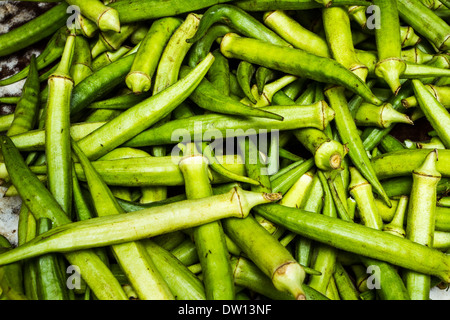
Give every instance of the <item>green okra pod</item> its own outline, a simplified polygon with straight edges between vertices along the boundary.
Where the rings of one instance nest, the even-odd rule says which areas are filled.
[[[441,140],[447,148],[450,148],[450,114],[448,110],[428,91],[420,80],[412,80],[415,94],[417,98],[421,109],[434,129]]]
[[[77,36],[75,39],[75,47],[71,66],[70,71],[71,76],[74,82],[74,87],[83,80],[93,72],[92,61],[91,53],[90,52],[89,43],[85,37],[81,36]]]
[[[94,72],[115,61],[116,61],[128,53],[129,53],[131,48],[127,46],[121,46],[120,48],[114,51],[107,51],[103,52],[97,56],[92,61],[92,71]]]
[[[73,80],[70,73],[70,68],[75,47],[75,40],[76,36],[70,34],[67,38],[66,45],[59,65],[57,69],[49,78],[48,82],[49,90],[49,94],[46,106],[45,121],[45,139],[46,143],[45,147],[46,161],[48,165],[48,188],[69,217],[71,216],[72,191],[71,158],[70,135],[70,100],[74,84]]]
[[[261,226],[251,215],[243,219],[227,219],[223,220],[224,230],[229,236],[262,271],[265,274],[272,279],[273,284],[278,290],[288,292],[297,300],[305,300],[305,295],[302,286],[305,277],[305,273],[303,268],[280,243]]]
[[[442,175],[437,171],[436,166],[438,155],[437,150],[430,151],[422,164],[413,171],[413,183],[408,206],[406,221],[406,238],[422,245],[432,247],[436,216],[435,212],[437,195],[436,194],[436,187]],[[430,289],[430,276],[409,270],[405,272],[405,284],[412,300],[428,300]]]
[[[206,300],[205,288],[202,281],[175,257],[172,253],[156,243],[153,239],[146,239],[142,241],[148,253],[169,287],[176,300]]]
[[[70,5],[77,6],[82,14],[97,25],[100,30],[117,32],[121,31],[121,21],[119,17],[119,13],[114,9],[108,6],[104,5],[101,1],[95,0],[70,0],[66,2]]]
[[[401,19],[434,45],[439,50],[447,50],[449,45],[448,42],[448,37],[450,32],[450,28],[448,24],[438,16],[430,9],[426,7],[418,0],[401,0],[397,2],[399,15]]]
[[[378,259],[392,264],[423,273],[434,275],[445,281],[450,278],[450,272],[448,264],[448,256],[439,251],[376,229],[345,221],[298,209],[285,207],[275,203],[256,207],[253,209],[266,218],[298,234],[323,243],[327,243],[337,248],[374,259]]]
[[[36,258],[37,269],[38,299],[41,300],[69,300],[69,295],[65,280],[62,276],[63,272],[59,263],[59,256],[56,254],[47,254]],[[52,223],[50,219],[44,218],[37,219],[37,229],[38,227],[37,235],[44,233],[52,228]]]
[[[7,131],[6,135],[10,136],[29,131],[33,129],[37,121],[38,113],[40,102],[40,86],[38,78],[37,62],[34,54],[31,58],[29,72],[27,78],[23,87],[21,96],[14,110],[14,118]]]
[[[1,35],[0,40],[0,56],[6,56],[16,52],[38,42],[39,41],[53,34],[65,24],[68,17],[66,11],[68,6],[67,3],[60,3],[42,14],[21,26]]]
[[[214,62],[208,72],[206,77],[213,85],[216,88],[224,95],[229,96],[230,94],[230,65],[228,59],[221,54],[219,49],[217,49],[212,52],[215,58]]]
[[[449,87],[447,86],[438,86],[431,84],[426,84],[425,86],[427,90],[431,92],[438,102],[439,101],[444,107],[449,108],[450,106],[450,95]],[[405,108],[408,108],[415,107],[419,106],[417,99],[415,96],[411,96],[402,100],[402,103]]]
[[[175,84],[158,94],[153,96],[131,108],[125,111],[118,116],[79,141],[79,146],[90,159],[94,159],[101,156],[135,136],[166,116],[184,100],[188,97],[201,81],[214,60],[212,54],[207,57],[185,77],[181,79]]]
[[[404,230],[405,220],[409,200],[409,196],[403,194],[400,198],[397,206],[395,212],[394,216],[391,221],[383,226],[383,231],[388,232],[401,237],[405,237],[406,233],[405,228]]]
[[[349,156],[355,166],[368,181],[369,181],[375,190],[389,206],[390,202],[377,177],[365,150],[360,136],[357,132],[356,125],[347,106],[347,103],[344,92],[342,87],[331,87],[324,92],[336,114],[336,127],[342,141],[349,148]]]
[[[193,230],[193,237],[202,269],[203,280],[207,299],[213,300],[234,299],[235,293],[231,267],[229,261],[224,232],[220,221],[216,221],[199,226]],[[194,144],[189,144],[183,158],[179,161],[179,166],[185,180],[185,187],[187,199],[197,199],[212,196],[213,194],[212,187],[209,180],[208,162],[206,158],[197,151]]]
[[[368,73],[368,67],[360,62],[355,51],[351,34],[351,28],[349,15],[346,9],[342,7],[334,7],[330,8],[325,8],[322,10],[324,27],[326,36],[325,36],[332,57],[346,68],[355,74],[365,83]]]
[[[381,128],[387,128],[395,124],[400,123],[413,125],[413,121],[409,117],[409,116],[394,109],[391,104],[385,102],[382,106],[377,106],[370,104],[366,103],[362,103],[354,115],[354,119],[357,126],[369,126]]]
[[[230,26],[238,32],[248,37],[254,37],[277,45],[286,46],[289,44],[281,38],[275,33],[266,27],[259,21],[251,15],[243,10],[233,5],[227,4],[221,4],[210,7],[204,14],[200,23],[199,28],[194,37],[190,38],[189,42],[195,42],[202,37],[213,24],[218,22],[226,24]]]
[[[61,57],[64,47],[68,31],[66,26],[63,26],[52,35],[43,51],[39,55],[36,59],[36,66],[37,70],[41,70],[54,62]],[[6,86],[21,80],[27,77],[30,71],[31,63],[17,73],[7,78],[0,81],[0,86]]]
[[[276,32],[288,42],[296,48],[302,49],[316,55],[326,57],[332,57],[326,40],[304,27],[292,17],[282,10],[275,10],[264,14],[264,23]]]
[[[274,45],[260,40],[241,37],[235,34],[228,34],[222,39],[221,46],[221,51],[227,58],[236,58],[277,70],[290,74],[326,83],[341,85],[353,92],[364,97],[365,101],[378,105],[382,104],[380,100],[376,98],[364,82],[357,76],[337,62],[329,58],[316,56],[305,51],[293,48]]]
[[[277,194],[258,193],[235,188],[224,194],[193,200],[187,200],[163,206],[146,209],[129,213],[125,215],[120,214],[93,218],[88,220],[74,222],[58,226],[19,247],[0,255],[0,264],[6,264],[23,259],[51,252],[78,252],[83,249],[112,245],[140,240],[162,234],[196,226],[228,217],[245,218],[252,208],[260,204],[265,204],[279,200],[281,196]],[[175,224],[173,218],[174,214],[177,218]],[[210,211],[211,205],[216,210]],[[75,243],[73,239],[78,239]]]
[[[246,61],[241,61],[238,66],[237,69],[236,73],[236,77],[241,88],[246,97],[254,104],[258,103],[253,95],[251,88],[253,86],[251,85],[253,77],[255,73],[255,69],[254,65]]]
[[[246,11],[260,11],[279,10],[277,9],[286,10],[305,10],[312,9],[323,8],[323,1],[307,0],[279,0],[275,2],[270,0],[242,0],[238,2],[235,5]],[[363,6],[367,6],[367,1],[353,0],[331,0],[331,6],[359,5]]]

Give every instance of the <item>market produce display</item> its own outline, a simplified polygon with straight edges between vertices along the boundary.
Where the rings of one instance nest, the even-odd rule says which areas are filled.
[[[103,0],[23,1],[45,3],[46,9],[25,23],[0,34],[0,58],[7,58],[38,45],[42,48],[18,71],[0,79],[0,88],[24,82],[19,95],[0,95],[0,104],[11,106],[11,112],[0,115],[0,178],[8,196],[21,199],[16,245],[0,234],[0,300],[244,300],[263,301],[286,300],[430,300],[430,292],[434,287],[445,288],[450,282],[450,93],[450,1],[438,0]]]

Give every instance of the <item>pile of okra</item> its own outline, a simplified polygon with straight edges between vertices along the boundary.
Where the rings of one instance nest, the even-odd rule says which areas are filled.
[[[21,71],[0,81],[1,87],[24,80],[20,97],[1,97],[0,102],[13,104],[13,113],[0,116],[0,178],[7,189],[5,196],[20,196],[21,202],[17,232],[18,243],[13,245],[3,236],[0,240],[0,299],[11,300],[429,300],[432,287],[445,288],[450,281],[450,117],[449,0],[189,0],[81,0],[55,1],[48,11],[0,36],[0,57],[6,58],[41,42],[46,44],[42,52],[31,56],[29,63]],[[424,141],[396,138],[394,128],[401,126],[410,128],[420,120],[431,127]]]

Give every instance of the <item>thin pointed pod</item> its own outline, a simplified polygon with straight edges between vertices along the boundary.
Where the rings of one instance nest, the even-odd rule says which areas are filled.
[[[51,74],[48,81],[49,93],[46,107],[45,120],[45,138],[46,142],[45,149],[46,160],[48,165],[48,187],[51,192],[69,217],[71,216],[72,180],[71,171],[72,167],[71,160],[70,133],[70,101],[74,83],[70,73],[70,69],[75,48],[75,35],[72,34],[67,37],[66,45],[59,65],[55,72]]]

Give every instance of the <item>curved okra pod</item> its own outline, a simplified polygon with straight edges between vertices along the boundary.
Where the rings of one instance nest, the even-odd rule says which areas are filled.
[[[413,183],[408,206],[406,221],[406,238],[420,244],[431,247],[433,246],[433,236],[435,228],[436,210],[435,212],[437,195],[436,188],[441,176],[439,172],[436,168],[436,163],[438,157],[437,150],[432,150],[426,157],[423,163],[413,171]],[[405,274],[405,283],[412,300],[428,300],[430,289],[430,276],[407,270]]]
[[[274,113],[247,105],[235,100],[219,91],[208,79],[204,78],[188,98],[191,100],[197,105],[202,108],[216,113],[234,115],[238,116],[259,117],[283,121],[283,117]],[[187,66],[183,66],[180,71],[180,76],[183,77],[193,70]]]
[[[5,164],[10,176],[12,182],[17,189],[22,199],[25,199],[27,206],[35,219],[44,218],[48,218],[52,220],[55,227],[72,222],[49,191],[42,184],[35,175],[31,172],[18,151],[12,142],[7,136],[1,139],[1,149],[5,160]],[[83,278],[99,299],[110,299],[117,300],[126,299],[125,293],[115,277],[94,251],[86,250],[78,252],[66,253],[65,256],[70,264],[78,266],[81,274]]]
[[[354,115],[354,119],[357,126],[368,126],[382,128],[387,128],[397,123],[409,124],[412,125],[413,121],[405,114],[397,111],[393,108],[391,104],[385,103],[380,106],[376,106],[372,104],[362,103],[360,107],[356,111]]]
[[[274,285],[278,290],[290,293],[296,300],[305,300],[305,295],[302,286],[306,273],[303,268],[291,255],[287,249],[281,245],[279,241],[267,232],[251,215],[243,219],[227,219],[223,220],[224,230],[228,235],[243,251],[267,276],[271,278]]]
[[[119,13],[115,9],[105,5],[101,1],[93,0],[70,0],[66,2],[70,5],[76,6],[80,9],[80,13],[96,24],[100,30],[105,31],[113,31],[119,33],[121,30],[121,21],[119,17]]]
[[[243,92],[247,98],[248,99],[254,104],[258,103],[253,95],[251,88],[253,88],[252,87],[251,83],[255,72],[255,68],[254,65],[246,61],[241,61],[238,66],[237,68],[236,75],[237,80]]]
[[[38,76],[37,62],[34,54],[31,58],[29,72],[27,78],[23,87],[21,96],[14,110],[14,118],[7,131],[6,135],[10,136],[22,133],[34,129],[38,115],[40,103],[40,86]]]
[[[449,47],[449,42],[448,42],[450,31],[450,26],[430,9],[425,7],[419,0],[400,0],[397,2],[399,15],[401,19],[434,45],[439,50],[446,51]]]
[[[226,246],[225,237],[222,225],[219,221],[216,221],[196,227],[193,231],[193,237],[202,269],[202,275],[207,299],[213,300],[234,299],[235,293],[232,272],[228,256],[229,254]],[[187,199],[197,199],[213,196],[212,188],[210,183],[208,167],[208,160],[196,150],[195,144],[186,145],[187,149],[179,163],[180,170],[183,174]]]
[[[36,66],[38,70],[40,70],[48,66],[59,58],[60,58],[64,49],[65,42],[67,37],[67,27],[65,26],[55,32],[48,42],[46,46],[36,59]],[[28,65],[17,73],[12,76],[2,80],[0,80],[0,86],[6,86],[26,78],[29,72],[31,65]]]
[[[70,74],[74,82],[74,87],[88,76],[92,74],[93,70],[92,63],[92,59],[89,46],[89,42],[82,36],[77,36],[75,39],[75,49],[73,55],[72,63],[70,69]]]
[[[55,33],[59,29],[64,26],[67,20],[67,3],[60,3],[39,16],[21,26],[1,35],[0,38],[0,57],[9,55],[27,47]]]
[[[341,7],[323,8],[322,14],[326,40],[332,57],[346,68],[355,74],[365,83],[368,73],[368,67],[360,62],[355,52],[351,32],[351,28],[349,15],[345,8]]]
[[[154,21],[138,49],[130,71],[125,80],[128,87],[131,90],[136,94],[150,90],[153,75],[156,71],[157,67],[166,45],[175,31],[181,24],[181,20],[173,17],[168,17]]]
[[[227,58],[235,58],[284,72],[285,73],[326,83],[341,85],[353,92],[363,97],[366,101],[378,105],[382,102],[377,98],[360,78],[337,62],[329,58],[316,56],[305,51],[293,48],[279,46],[275,45],[255,39],[241,37],[235,34],[228,34],[222,39],[221,46],[221,51]]]
[[[375,67],[375,74],[376,76],[385,80],[394,94],[397,94],[401,86],[400,79],[405,71],[406,69],[406,64],[401,55],[401,50],[402,48],[400,36],[400,20],[397,6],[397,2],[393,2],[388,0],[374,0],[373,4],[379,7],[380,17],[380,27],[375,29],[375,33],[377,48],[377,52],[379,61]]]
[[[140,299],[144,300],[155,299],[164,300],[173,298],[172,294],[160,274],[156,273],[156,268],[151,259],[147,254],[142,244],[138,242],[128,242],[123,244],[112,245],[112,250],[117,260],[133,287],[136,291]],[[87,158],[78,147],[76,143],[72,141],[72,148],[83,169],[93,201],[94,206],[98,217],[108,216],[125,213],[114,197],[111,191]]]
[[[415,95],[419,103],[421,109],[432,126],[443,143],[447,148],[450,148],[450,114],[448,110],[427,90],[424,85],[420,80],[412,80]]]
[[[46,107],[45,122],[45,139],[46,143],[45,147],[46,161],[48,165],[48,188],[69,217],[71,215],[72,193],[71,155],[70,138],[70,99],[74,84],[73,80],[70,74],[70,68],[75,47],[75,40],[76,36],[72,35],[67,37],[66,45],[59,65],[56,71],[48,79],[49,94]]]
[[[439,102],[446,108],[450,108],[450,87],[446,86],[438,86],[431,84],[426,84],[425,87],[436,99]],[[406,108],[416,107],[419,106],[417,99],[415,96],[411,96],[402,100],[402,105]]]
[[[106,99],[94,102],[89,105],[89,109],[127,109],[141,102],[150,96],[152,92],[147,92],[137,95],[131,93],[127,93]]]
[[[243,218],[247,217],[251,209],[258,205],[277,201],[282,197],[278,194],[258,193],[235,188],[227,193],[200,199],[182,201],[175,203],[133,212],[126,214],[122,214],[99,217],[58,226],[21,246],[0,255],[0,264],[5,264],[51,252],[76,252],[89,248],[100,247],[141,240],[162,234],[200,225],[210,222],[230,217]],[[212,204],[216,210],[209,210]],[[177,218],[175,224],[173,218],[175,214]]]
[[[264,14],[264,23],[270,28],[280,35],[284,39],[296,48],[302,49],[319,56],[328,57],[332,57],[326,40],[304,27],[293,18],[281,10],[275,10]]]
[[[255,207],[255,211],[264,217],[300,235],[322,243],[326,243],[339,249],[374,259],[383,261],[415,271],[436,276],[446,282],[450,277],[449,256],[439,251],[376,229],[353,223],[294,208],[285,207],[278,204],[268,204]]]
[[[389,205],[390,201],[382,187],[376,175],[365,150],[360,136],[357,131],[356,125],[347,106],[347,103],[344,92],[342,87],[331,87],[326,90],[325,94],[328,99],[331,106],[335,112],[335,121],[338,132],[342,141],[349,148],[349,156],[354,165],[371,184],[373,187],[375,192],[379,194],[382,199]]]
[[[79,146],[90,159],[95,159],[105,154],[138,134],[165,117],[184,100],[189,96],[201,81],[206,74],[214,59],[213,54],[209,55],[185,77],[179,80],[175,84],[155,95],[125,111],[115,118],[79,141]]]
[[[252,37],[277,45],[284,46],[288,46],[289,44],[247,12],[235,6],[227,4],[211,6],[204,14],[200,23],[199,28],[195,35],[187,41],[194,43],[204,36],[208,29],[214,24],[220,22],[228,25],[245,36]]]

